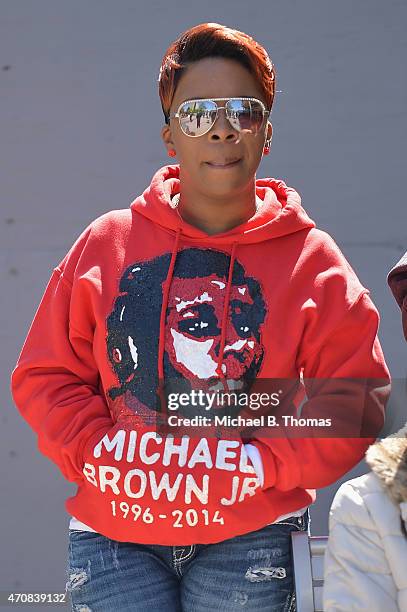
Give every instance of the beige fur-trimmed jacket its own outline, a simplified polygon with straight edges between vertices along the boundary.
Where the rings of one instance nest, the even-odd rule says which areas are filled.
[[[348,481],[340,486],[332,503],[329,520],[329,539],[325,557],[324,610],[328,612],[339,611],[354,612],[407,612],[407,427],[400,432],[370,446],[366,454],[366,460],[373,471]]]

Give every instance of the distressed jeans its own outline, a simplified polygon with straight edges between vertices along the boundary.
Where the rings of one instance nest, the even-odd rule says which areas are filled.
[[[310,531],[310,519],[308,509],[302,517],[291,517],[258,530],[217,543],[176,546],[136,544],[116,541],[94,532],[69,530],[69,560],[67,570],[67,591],[73,612],[162,612],[202,612],[215,611],[286,612],[295,610],[292,557],[290,533],[294,530]]]

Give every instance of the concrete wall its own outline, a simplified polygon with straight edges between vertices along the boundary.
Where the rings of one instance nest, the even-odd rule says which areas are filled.
[[[277,96],[273,114],[274,131],[272,152],[259,169],[258,176],[280,177],[300,192],[304,206],[320,227],[332,234],[372,295],[382,314],[380,336],[393,377],[405,377],[406,347],[401,338],[400,314],[386,284],[386,273],[406,248],[405,159],[407,90],[405,73],[407,4],[401,0],[326,1],[223,0],[219,2],[111,1],[1,0],[0,5],[0,127],[2,154],[0,169],[1,199],[0,252],[3,281],[1,317],[1,381],[4,399],[1,414],[1,589],[64,591],[68,520],[63,501],[75,490],[37,449],[35,436],[12,404],[8,379],[53,268],[89,222],[110,209],[126,207],[145,187],[157,168],[169,162],[158,133],[163,123],[156,82],[161,58],[169,43],[183,30],[203,21],[217,21],[248,32],[267,48],[277,69]],[[338,483],[322,491],[312,513],[314,534],[327,532],[327,512]],[[399,412],[387,426],[393,432],[406,418]],[[366,471],[363,462],[342,480]]]

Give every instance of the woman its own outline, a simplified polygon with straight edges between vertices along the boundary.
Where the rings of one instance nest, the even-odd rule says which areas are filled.
[[[401,430],[369,447],[366,454],[366,461],[372,472],[346,482],[337,491],[330,510],[329,539],[325,559],[324,607],[327,612],[340,611],[407,611],[407,423]],[[402,311],[403,334],[407,341],[407,252],[388,274],[388,282],[395,298]]]
[[[74,607],[87,606],[94,610],[211,610],[289,610],[294,604],[290,532],[309,529],[309,507],[315,500],[315,489],[330,484],[357,463],[383,423],[383,403],[377,399],[369,404],[340,380],[369,377],[380,388],[388,372],[377,337],[378,313],[372,301],[332,239],[307,216],[297,192],[278,179],[255,179],[261,156],[269,154],[272,136],[270,117],[275,91],[275,71],[266,51],[248,35],[218,24],[201,24],[185,32],[170,46],[163,59],[159,79],[159,92],[165,119],[161,134],[169,156],[180,163],[159,168],[146,190],[126,209],[109,211],[90,224],[54,270],[12,376],[12,390],[17,407],[38,435],[39,447],[79,489],[65,504],[71,516],[68,589]],[[308,437],[296,422],[301,374],[309,397],[300,409],[304,422],[315,415],[318,426]],[[327,435],[328,421],[337,419],[348,434],[340,438],[335,426]],[[260,415],[265,419],[238,421],[242,413]],[[325,381],[336,378],[336,390]],[[262,393],[251,393],[261,383]]]

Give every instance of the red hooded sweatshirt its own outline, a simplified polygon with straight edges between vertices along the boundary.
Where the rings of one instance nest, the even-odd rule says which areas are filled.
[[[36,313],[12,376],[11,387],[16,407],[37,434],[39,450],[57,464],[66,479],[77,484],[77,493],[65,501],[66,511],[104,536],[120,541],[167,545],[182,545],[217,542],[258,529],[315,501],[315,489],[334,483],[360,460],[384,424],[384,401],[357,399],[363,406],[360,432],[368,419],[370,435],[339,436],[291,435],[285,421],[280,429],[263,427],[245,437],[237,430],[229,438],[202,426],[200,435],[177,435],[157,429],[157,410],[170,407],[162,389],[166,381],[221,381],[223,388],[240,379],[305,381],[306,398],[301,407],[301,417],[347,417],[349,389],[333,392],[326,380],[368,378],[381,390],[390,377],[377,336],[379,315],[368,294],[330,236],[316,228],[302,207],[299,194],[282,181],[270,178],[256,180],[256,195],[261,205],[251,219],[228,231],[211,236],[182,220],[171,199],[179,190],[179,165],[168,165],[156,172],[149,187],[126,209],[110,211],[90,223],[54,270]],[[265,478],[261,484],[243,444],[248,441],[259,450]]]

